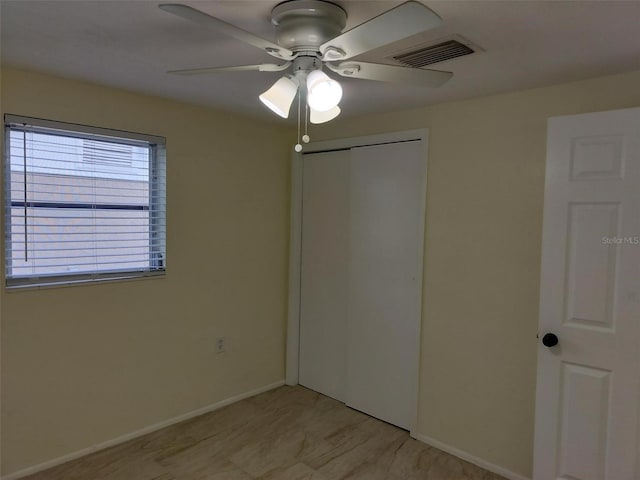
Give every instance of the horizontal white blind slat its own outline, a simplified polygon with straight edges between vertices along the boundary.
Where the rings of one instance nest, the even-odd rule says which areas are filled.
[[[56,252],[62,251],[77,252],[83,249],[90,248],[93,250],[102,250],[109,251],[113,248],[109,246],[99,247],[94,247],[92,242],[82,241],[77,241],[73,242],[67,242],[68,246],[64,247],[56,246],[52,248],[47,247],[47,245],[57,245],[53,244],[40,243],[41,247],[32,250],[37,253]],[[148,247],[149,243],[136,243],[123,245],[122,242],[118,245],[118,250],[139,249]],[[22,247],[13,248],[14,251],[24,251]]]

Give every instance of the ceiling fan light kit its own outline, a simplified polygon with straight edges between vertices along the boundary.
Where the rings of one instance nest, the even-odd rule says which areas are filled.
[[[259,96],[259,98],[267,107],[280,116],[288,119],[290,108],[297,94],[299,86],[297,81],[288,76],[284,76],[277,80],[275,84]]]
[[[325,73],[320,70],[314,70],[307,75],[307,100],[309,107],[319,112],[326,112],[332,109],[338,105],[342,97],[342,87],[338,82],[328,77]]]
[[[323,112],[321,112],[310,108],[310,122],[313,124],[320,124],[325,123],[337,117],[341,112],[340,107],[336,106],[331,109]]]
[[[342,97],[342,88],[339,82],[329,77],[323,70],[323,65],[330,71],[341,76],[375,81],[394,82],[432,87],[440,86],[451,78],[451,73],[421,68],[403,67],[356,61],[345,61],[372,50],[439,26],[442,21],[438,15],[420,2],[410,1],[401,4],[343,33],[347,20],[347,13],[342,7],[324,0],[288,0],[277,5],[272,9],[271,22],[276,31],[276,43],[269,41],[189,6],[180,4],[160,4],[160,8],[167,12],[230,36],[261,49],[266,53],[284,62],[279,64],[245,65],[226,67],[212,67],[170,71],[169,74],[192,75],[239,71],[285,71],[291,68],[291,73],[280,78],[266,91],[259,96],[260,100],[277,115],[287,119],[291,107],[297,95],[299,100],[298,117],[302,98],[305,103],[305,118],[314,124],[324,123],[337,117],[341,111],[338,105]]]

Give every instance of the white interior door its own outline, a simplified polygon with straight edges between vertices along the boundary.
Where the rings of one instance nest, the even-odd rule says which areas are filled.
[[[349,264],[348,298],[346,403],[350,406],[400,427],[411,429],[415,420],[417,395],[416,388],[421,310],[424,209],[425,199],[425,162],[418,141],[355,148],[351,152]]]
[[[340,400],[357,409],[407,429],[413,427],[416,411],[422,281],[422,267],[426,164],[421,140],[305,155],[303,165],[299,377],[300,384]]]
[[[534,480],[635,480],[639,479],[638,465],[640,310],[640,108],[550,119],[549,125],[544,217],[539,336],[551,333],[557,336],[559,343],[551,348],[540,343],[538,355]]]

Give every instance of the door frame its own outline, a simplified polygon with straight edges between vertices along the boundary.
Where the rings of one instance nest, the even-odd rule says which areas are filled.
[[[421,358],[421,335],[424,312],[424,280],[425,272],[424,263],[426,212],[428,138],[428,129],[420,129],[316,142],[306,145],[303,152],[292,154],[291,173],[290,233],[289,250],[289,281],[288,298],[285,384],[290,385],[297,385],[299,380],[300,315],[301,273],[302,221],[303,154],[315,153],[416,140],[420,141],[424,162],[424,178],[422,196],[422,219],[421,231],[422,241],[421,258],[423,266],[422,277],[422,286],[419,309],[420,313],[419,334],[415,339],[419,359]],[[413,376],[414,380],[415,413],[411,428],[412,436],[417,426],[417,411],[419,391],[419,360]]]

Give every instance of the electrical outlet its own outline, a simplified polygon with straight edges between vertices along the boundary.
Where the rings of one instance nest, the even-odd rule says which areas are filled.
[[[224,353],[226,350],[226,341],[225,337],[218,337],[216,340],[215,349],[217,354]]]

